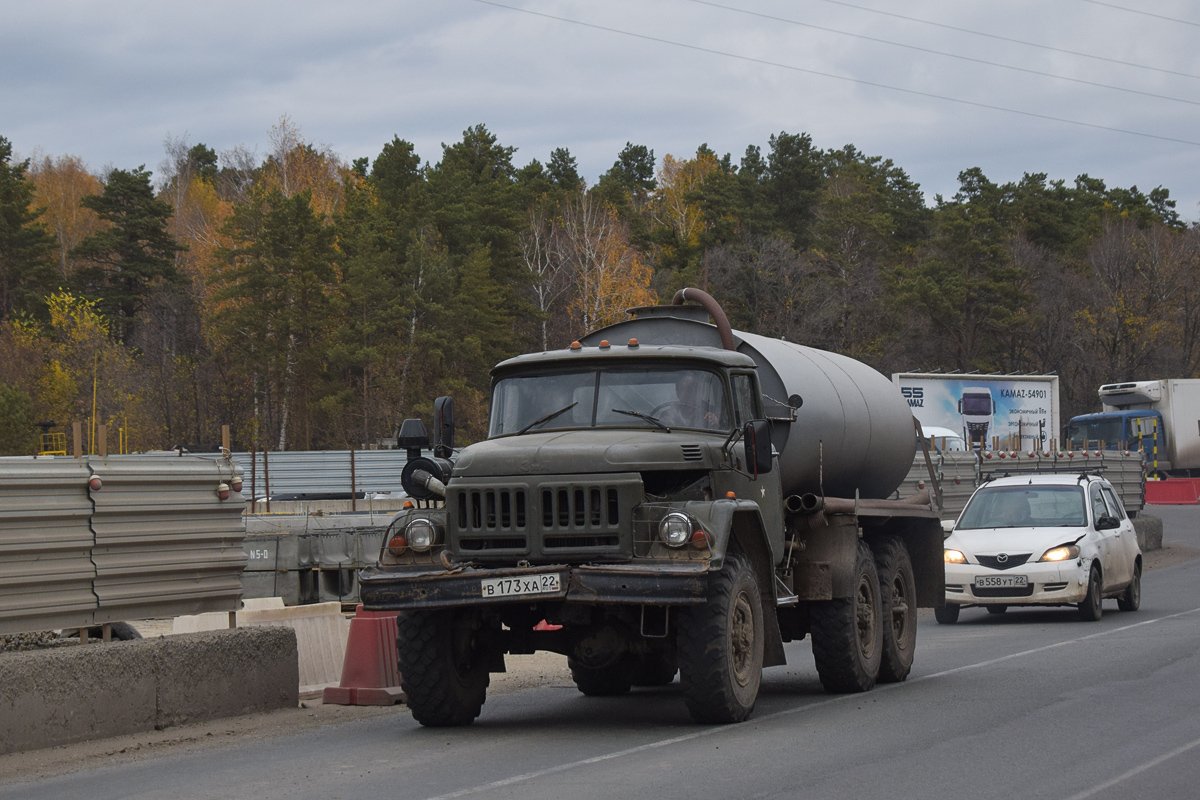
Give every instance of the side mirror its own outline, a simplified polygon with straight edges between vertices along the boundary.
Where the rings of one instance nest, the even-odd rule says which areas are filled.
[[[749,421],[745,424],[743,436],[747,469],[755,479],[760,475],[769,473],[772,469],[772,448],[770,424],[767,420],[758,419]]]
[[[440,458],[449,458],[453,451],[455,432],[454,409],[453,397],[443,396],[436,399],[434,403],[434,423],[433,443],[434,455]]]
[[[1107,515],[1101,515],[1096,521],[1095,526],[1097,530],[1108,530],[1117,528],[1120,526],[1120,522],[1117,518]]]

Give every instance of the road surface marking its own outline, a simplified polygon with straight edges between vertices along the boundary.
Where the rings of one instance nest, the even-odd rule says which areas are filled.
[[[1070,797],[1066,800],[1084,800],[1158,765],[1174,757],[1200,746],[1200,739],[1197,739],[1170,752],[1160,756],[1111,779]]]
[[[548,768],[522,774],[432,797],[426,800],[451,800],[610,760],[641,753],[723,732],[729,732],[730,726],[715,725],[692,733],[651,742],[646,744],[553,766]],[[941,671],[910,680],[909,684],[939,678],[1031,655],[1187,615],[1200,611],[1199,607],[1189,610],[1123,626],[988,660]],[[845,694],[801,706],[754,717],[752,721],[763,722],[808,711],[835,703],[861,700],[863,694]],[[1124,775],[1067,800],[1081,800],[1111,785],[1194,747],[1200,744],[1199,740],[1160,757]],[[888,691],[903,687],[903,682],[877,687],[874,691]]]

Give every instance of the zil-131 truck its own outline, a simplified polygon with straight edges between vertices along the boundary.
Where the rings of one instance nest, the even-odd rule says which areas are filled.
[[[481,713],[491,672],[504,672],[504,655],[549,651],[565,655],[577,688],[586,695],[615,695],[678,681],[689,715],[702,724],[743,722],[754,710],[764,667],[785,664],[785,643],[811,636],[816,671],[827,692],[859,692],[907,678],[913,660],[918,608],[944,604],[943,535],[938,518],[936,481],[915,498],[893,497],[913,463],[918,438],[908,405],[890,380],[855,359],[732,329],[717,302],[700,290],[684,289],[666,306],[632,309],[628,320],[594,331],[565,349],[517,356],[494,367],[488,439],[453,452],[453,404],[443,397],[435,405],[432,457],[420,453],[431,441],[419,419],[404,422],[399,444],[411,448],[402,483],[415,502],[390,523],[378,565],[360,573],[361,598],[367,610],[397,610],[400,681],[415,720],[426,726],[468,725]]]

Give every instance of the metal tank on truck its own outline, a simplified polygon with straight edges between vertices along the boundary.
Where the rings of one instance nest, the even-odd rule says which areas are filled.
[[[399,610],[399,669],[408,703],[419,723],[436,726],[468,724],[481,713],[491,672],[503,671],[505,654],[550,651],[566,655],[576,687],[587,695],[612,695],[675,682],[693,719],[711,723],[740,722],[753,712],[763,668],[786,663],[785,643],[811,636],[818,676],[828,692],[856,692],[908,676],[916,643],[916,609],[944,604],[942,537],[935,500],[928,491],[907,500],[888,500],[911,467],[915,449],[914,422],[903,396],[885,377],[854,359],[731,329],[719,305],[704,292],[686,288],[667,306],[633,309],[630,319],[591,333],[565,349],[515,357],[493,368],[489,437],[452,456],[452,407],[444,397],[435,407],[435,458],[414,460],[405,471],[405,488],[417,502],[392,519],[378,565],[359,575],[363,603],[369,610]],[[401,445],[415,449],[430,444],[419,420],[409,420],[401,431]]]

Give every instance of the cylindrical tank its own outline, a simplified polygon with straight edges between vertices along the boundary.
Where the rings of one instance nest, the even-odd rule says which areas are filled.
[[[836,497],[886,498],[896,490],[912,467],[916,443],[911,411],[898,389],[881,373],[852,358],[754,334],[732,331],[735,349],[756,361],[767,417],[772,420],[772,442],[778,451],[783,488],[787,494],[813,493]],[[633,337],[644,343],[722,347],[719,329],[708,321],[708,312],[699,307],[674,305],[635,309],[636,317],[589,334],[584,340],[588,345],[603,338],[618,341]],[[792,422],[790,405],[797,397],[801,400]]]

